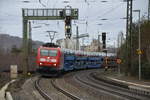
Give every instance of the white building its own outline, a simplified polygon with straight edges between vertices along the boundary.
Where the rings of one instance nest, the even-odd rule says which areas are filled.
[[[65,48],[75,50],[76,48],[76,40],[71,38],[72,39],[60,39],[56,41],[57,44],[61,46],[61,48]]]

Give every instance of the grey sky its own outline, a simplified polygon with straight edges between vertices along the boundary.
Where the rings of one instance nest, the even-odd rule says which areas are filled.
[[[69,5],[71,5],[73,9],[74,8],[79,8],[79,19],[80,20],[76,21],[79,27],[79,34],[88,33],[90,34],[90,38],[87,38],[89,39],[85,41],[85,43],[89,43],[89,41],[93,38],[97,38],[98,31],[99,32],[108,32],[107,36],[112,41],[108,43],[113,45],[117,38],[117,34],[121,31],[125,32],[126,24],[126,20],[120,19],[121,18],[126,17],[126,2],[121,2],[124,0],[106,0],[109,2],[104,3],[100,2],[103,0],[67,0],[65,1],[69,1]],[[22,8],[46,8],[41,5],[45,5],[47,9],[48,8],[64,8],[67,4],[62,2],[65,0],[41,0],[42,4],[38,2],[40,0],[0,0],[0,33],[6,33],[11,35],[16,36],[22,37]],[[65,37],[64,28],[64,22],[62,21],[32,21],[32,27],[39,26],[41,26],[41,28],[32,28],[33,38],[35,40],[43,41],[45,42],[49,41],[49,37],[46,37],[47,33],[44,32],[48,30],[53,30],[58,32],[57,37],[57,38],[61,39],[59,38]],[[142,15],[144,15],[146,11],[147,14],[147,12],[148,0],[134,0],[133,5],[133,9],[139,9],[142,11]],[[137,20],[137,13],[133,13],[134,17],[134,20]],[[73,34],[75,34],[75,25],[73,25]],[[24,3],[21,1],[30,1],[30,3]],[[104,21],[102,21],[104,20],[100,20],[104,18],[109,19]],[[85,22],[88,21],[88,26],[87,28]],[[46,23],[50,24],[49,26],[41,23]],[[98,24],[103,24],[101,25],[96,25]],[[74,24],[74,21],[71,23]]]

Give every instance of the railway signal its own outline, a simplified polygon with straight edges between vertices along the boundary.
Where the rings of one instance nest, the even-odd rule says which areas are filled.
[[[122,61],[119,57],[118,59],[117,57],[116,62],[118,65],[118,75],[120,75],[120,65],[122,62]]]
[[[65,34],[67,38],[70,38],[71,36],[71,16],[66,16],[65,21]]]
[[[105,60],[105,71],[109,70],[108,69],[108,57],[106,55]]]
[[[106,49],[106,33],[104,31],[102,34],[102,37],[103,49]]]

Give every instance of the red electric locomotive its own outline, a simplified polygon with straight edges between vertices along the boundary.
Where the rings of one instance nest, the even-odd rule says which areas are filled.
[[[60,59],[61,59],[61,55],[60,48],[54,48],[44,47],[40,47],[39,49],[38,47],[37,59],[38,71],[40,71],[40,73],[45,74],[49,74],[49,72],[54,73],[52,74],[56,73],[57,70],[57,74],[62,69]]]

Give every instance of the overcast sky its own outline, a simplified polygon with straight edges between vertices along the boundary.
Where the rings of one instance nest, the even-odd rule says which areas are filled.
[[[79,18],[76,22],[79,27],[79,34],[89,33],[90,37],[85,39],[84,43],[86,44],[90,42],[93,38],[97,38],[98,33],[99,31],[99,35],[102,32],[108,32],[107,36],[109,40],[108,44],[112,44],[113,45],[117,38],[118,33],[122,30],[125,34],[126,28],[126,20],[121,19],[121,18],[126,17],[126,2],[123,2],[123,0],[106,0],[107,2],[100,2],[105,0],[40,0],[41,2],[40,4],[38,0],[0,0],[0,33],[10,34],[10,35],[22,37],[22,8],[63,8],[67,5],[73,6],[71,7],[74,8],[78,8],[79,10]],[[64,21],[58,21],[60,20],[56,21],[32,21],[32,36],[33,40],[37,40],[47,42],[49,41],[49,38],[45,36],[47,35],[46,31],[49,30],[57,31],[58,33],[55,40],[57,39],[64,38],[65,36],[64,25]],[[133,5],[133,9],[140,9],[142,13],[142,15],[147,15],[148,4],[148,0],[134,0]],[[138,19],[137,14],[138,13],[133,13],[133,19],[134,21]],[[75,29],[75,25],[72,25],[73,28],[72,31],[74,35],[76,31]],[[22,1],[31,1],[28,3],[26,3]],[[42,28],[33,28],[37,26],[39,26]],[[70,3],[64,3],[64,1],[68,1]],[[86,20],[88,23],[87,27],[86,25]],[[109,19],[107,20],[100,20],[102,19]],[[49,24],[50,25],[45,25],[45,23]],[[74,21],[72,21],[72,24],[74,24]],[[98,24],[102,24],[103,25],[98,25]]]

